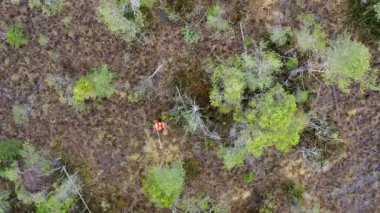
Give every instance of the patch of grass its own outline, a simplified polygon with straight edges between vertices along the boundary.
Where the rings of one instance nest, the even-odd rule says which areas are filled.
[[[181,200],[177,206],[177,207],[181,209],[181,212],[188,213],[204,213],[209,212],[222,213],[226,213],[230,212],[228,207],[217,202],[208,196],[203,194],[197,195],[199,196],[190,197]]]
[[[23,29],[21,25],[17,24],[8,29],[6,33],[6,42],[10,45],[14,47],[19,48],[27,44],[28,44],[28,40]]]
[[[374,39],[378,39],[380,35],[380,30],[379,26],[380,22],[379,15],[379,8],[380,3],[378,1],[348,0],[348,10],[349,23],[354,25],[357,29],[359,29],[367,35],[371,35],[370,38]]]
[[[134,90],[130,90],[128,93],[128,98],[127,96],[128,102],[132,103],[136,103],[140,101],[141,99],[141,95],[139,94],[140,93]]]
[[[300,183],[299,182],[295,182],[287,181],[289,182],[285,182],[283,186],[283,189],[285,193],[289,198],[294,200],[297,202],[302,202],[303,198],[303,194],[306,190],[304,186]]]
[[[207,25],[214,29],[218,30],[219,31],[227,31],[230,27],[230,25],[227,20],[222,17],[222,10],[219,5],[213,5],[209,7],[207,13]]]
[[[184,162],[184,168],[186,172],[186,176],[189,178],[194,178],[198,176],[201,172],[200,164],[198,160],[192,159],[186,159]]]
[[[264,200],[262,202],[261,207],[259,209],[259,213],[271,213],[275,212],[275,211],[277,207],[277,203],[276,205],[275,199],[273,195],[269,193],[267,193],[266,195],[265,193]]]

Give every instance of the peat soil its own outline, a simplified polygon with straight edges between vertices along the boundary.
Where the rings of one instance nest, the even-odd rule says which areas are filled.
[[[305,185],[308,191],[320,200],[321,207],[337,212],[375,212],[380,200],[378,187],[379,181],[380,105],[378,92],[361,93],[354,89],[350,95],[345,95],[324,86],[314,103],[334,121],[347,144],[346,153],[322,172],[312,171],[294,152],[286,156],[271,149],[260,159],[250,159],[245,167],[229,171],[224,169],[218,155],[218,145],[205,149],[203,145],[204,138],[189,135],[173,123],[169,123],[169,135],[164,138],[165,148],[159,151],[151,125],[152,120],[173,107],[176,85],[198,100],[201,107],[208,107],[208,74],[202,69],[202,61],[208,57],[226,58],[243,52],[239,24],[243,22],[246,35],[256,41],[266,36],[267,27],[276,24],[296,26],[296,15],[307,12],[315,13],[331,38],[343,31],[345,16],[345,1],[312,1],[264,0],[252,1],[220,2],[233,26],[235,37],[229,41],[215,39],[205,24],[204,16],[211,1],[195,1],[190,8],[191,14],[175,23],[169,22],[163,9],[156,8],[151,11],[151,23],[145,31],[145,37],[149,39],[144,44],[137,42],[130,45],[110,34],[104,25],[99,22],[96,15],[97,1],[67,1],[64,9],[58,16],[48,17],[37,10],[30,10],[24,0],[18,6],[6,0],[0,2],[0,27],[14,24],[16,16],[20,19],[30,42],[24,47],[16,50],[0,40],[0,138],[13,137],[29,141],[36,146],[49,150],[69,166],[72,172],[79,172],[83,181],[85,198],[95,213],[105,209],[116,212],[140,211],[145,212],[171,212],[154,208],[141,193],[141,179],[146,168],[154,164],[167,163],[180,159],[198,164],[186,182],[183,197],[205,192],[214,199],[227,202],[232,206],[232,212],[256,212],[265,192],[271,192],[275,194],[279,212],[289,212],[292,205],[281,189],[283,182],[287,179],[299,181]],[[69,106],[62,104],[55,90],[46,84],[47,75],[68,79],[71,83],[91,69],[102,64],[108,64],[118,75],[118,92],[109,99],[86,102],[86,111],[79,113]],[[138,88],[139,82],[154,72],[160,64],[163,68],[155,78],[155,89],[149,90],[139,103],[128,103],[129,88]],[[182,40],[181,28],[186,22],[194,24],[202,32],[203,41],[192,45],[187,44]],[[18,125],[13,121],[12,108],[15,104],[28,107],[28,121]],[[248,171],[254,171],[256,175],[253,184],[245,184],[241,176]],[[48,45],[40,45],[38,41],[41,35],[48,38]],[[224,134],[228,131],[221,124],[216,129]],[[4,32],[4,28],[0,28],[0,34]]]

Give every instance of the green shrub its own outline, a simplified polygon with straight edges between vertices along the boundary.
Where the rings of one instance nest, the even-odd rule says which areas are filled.
[[[172,206],[177,199],[181,193],[184,185],[185,171],[182,166],[182,162],[173,163],[171,167],[166,167],[156,166],[149,169],[145,178],[142,182],[144,194],[148,197],[149,200],[159,207],[167,208]]]
[[[56,186],[55,190],[48,195],[45,199],[40,202],[36,204],[36,211],[37,213],[64,212],[68,212],[75,201],[76,196],[77,196],[76,192],[75,187],[68,179],[65,179],[60,185]],[[70,176],[73,181],[75,185],[79,185],[79,180],[77,176]]]
[[[221,155],[223,160],[224,165],[227,169],[231,169],[235,167],[239,167],[243,165],[245,160],[247,157],[247,152],[245,148],[243,147],[236,147],[232,148],[222,148],[220,152]]]
[[[6,190],[1,190],[0,188],[0,213],[3,213],[10,212],[10,208],[11,209],[9,198],[10,199],[11,192]]]
[[[98,11],[100,19],[108,28],[112,33],[121,38],[129,42],[133,41],[137,39],[137,35],[141,32],[141,30],[144,25],[144,18],[142,13],[138,10],[132,11],[133,17],[131,20],[125,17],[126,12],[126,7],[125,5],[127,2],[119,4],[116,0],[102,0],[98,8]]]
[[[298,19],[301,23],[300,29],[296,31],[294,35],[296,39],[296,43],[297,47],[300,51],[304,53],[309,52],[316,52],[314,51],[320,52],[324,50],[325,50],[326,46],[325,38],[326,36],[321,26],[322,25],[317,24],[315,21],[314,15],[310,14],[306,14],[306,15],[299,16]]]
[[[299,63],[298,59],[295,57],[290,57],[292,58],[288,58],[285,65],[287,69],[289,69],[290,70],[298,67]]]
[[[141,100],[141,96],[137,91],[131,90],[128,92],[128,98],[127,96],[128,102],[132,103],[136,103],[140,101]]]
[[[368,48],[359,42],[353,41],[347,36],[343,36],[335,41],[332,46],[328,53],[326,63],[326,70],[324,74],[324,78],[327,84],[332,85],[337,85],[339,89],[344,92],[348,92],[351,84],[355,83],[359,83],[362,89],[376,89],[376,82],[377,76],[374,70],[372,70],[370,65],[371,55]]]
[[[29,116],[28,118],[29,110],[30,110],[28,106],[24,105],[14,105],[12,109],[13,119],[16,124],[22,124],[29,121]]]
[[[197,41],[201,40],[201,35],[198,33],[190,29],[190,27],[186,25],[186,26],[182,28],[182,34],[185,42],[189,44],[199,42]]]
[[[307,117],[302,113],[297,112],[295,96],[286,93],[280,85],[276,85],[262,97],[256,100],[251,101],[249,105],[251,108],[245,112],[245,117],[252,129],[254,137],[247,141],[247,149],[253,156],[260,156],[263,152],[265,147],[269,147],[272,146],[283,152],[287,152],[290,148],[298,143],[300,138],[299,134],[307,124]]]
[[[225,20],[222,16],[222,11],[219,5],[213,5],[208,9],[207,14],[207,25],[219,31],[227,31],[230,27],[230,26],[227,20]]]
[[[116,85],[114,82],[115,78],[115,74],[109,69],[107,65],[103,65],[97,69],[93,69],[85,76],[83,76],[77,81],[73,90],[74,98],[75,103],[81,103],[89,99],[104,98],[108,98],[112,96],[116,90]]]
[[[286,44],[288,40],[288,37],[290,30],[289,28],[285,28],[281,26],[275,26],[269,29],[270,36],[270,40],[275,44],[279,46],[282,46]]]
[[[54,16],[58,14],[64,8],[65,0],[52,0],[48,1],[42,0],[29,0],[28,3],[29,8],[34,9],[34,8],[38,8],[42,10],[43,13],[50,16]]]
[[[375,11],[375,15],[378,21],[380,21],[380,2],[374,5],[373,6],[373,10]]]
[[[242,55],[242,67],[245,72],[245,80],[248,88],[252,91],[259,90],[263,90],[270,87],[274,84],[274,75],[279,73],[280,69],[282,65],[280,57],[275,53],[271,51],[264,51],[262,46],[252,55]]]
[[[0,139],[0,161],[7,160],[13,160],[20,155],[20,151],[22,148],[22,141],[15,139]]]
[[[233,63],[227,64],[225,65],[221,65],[216,68],[213,73],[211,81],[212,83],[212,89],[210,93],[210,97],[211,105],[217,107],[223,113],[227,113],[236,108],[241,108],[241,101],[243,97],[243,90],[245,86],[244,78],[244,74],[240,66]]]
[[[19,24],[16,25],[11,27],[7,30],[6,35],[6,42],[10,45],[14,47],[19,48],[27,44],[28,42],[28,40],[22,28]]]
[[[240,57],[231,58],[224,63],[215,68],[212,75],[212,88],[210,94],[211,105],[217,107],[223,113],[228,113],[235,110],[240,111],[242,102],[244,89],[247,88],[253,92],[257,90],[263,90],[273,85],[275,74],[279,73],[282,64],[280,58],[276,53],[269,51],[263,51],[263,45],[251,55],[243,55]]]

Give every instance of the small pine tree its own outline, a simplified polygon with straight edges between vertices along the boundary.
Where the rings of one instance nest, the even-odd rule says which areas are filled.
[[[306,15],[299,16],[298,19],[301,23],[301,26],[299,30],[295,32],[296,44],[298,48],[302,53],[311,52],[320,52],[325,50],[326,48],[326,43],[325,38],[326,36],[320,24],[316,23],[314,15],[310,14],[306,14]]]
[[[368,48],[364,45],[359,42],[350,40],[349,36],[346,35],[333,42],[331,49],[328,51],[326,63],[326,70],[324,74],[324,78],[327,84],[332,85],[337,85],[339,89],[344,92],[348,92],[350,85],[354,83],[359,83],[362,89],[379,89],[377,82],[376,84],[377,75],[376,71],[372,70],[370,65],[371,55]]]
[[[144,194],[146,195],[149,200],[159,207],[167,208],[172,206],[182,192],[184,183],[185,173],[182,162],[173,163],[171,167],[166,167],[156,166],[149,169],[145,178],[142,182]]]
[[[103,65],[97,69],[92,69],[86,76],[82,76],[77,82],[73,90],[74,98],[75,102],[80,103],[84,102],[85,100],[99,98],[108,98],[113,95],[116,89],[116,84],[114,83],[115,75],[108,67],[107,65]]]

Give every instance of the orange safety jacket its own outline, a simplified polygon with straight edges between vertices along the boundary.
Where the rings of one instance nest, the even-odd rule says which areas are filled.
[[[154,120],[154,130],[157,131],[163,131],[165,127],[165,123],[163,122],[159,122],[158,120]]]

